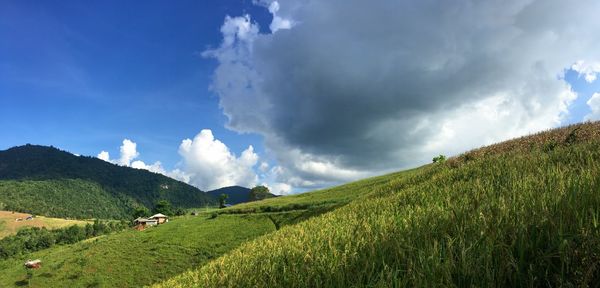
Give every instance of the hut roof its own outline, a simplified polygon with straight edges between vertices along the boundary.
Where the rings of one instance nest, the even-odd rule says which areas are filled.
[[[135,219],[134,222],[157,222],[157,220],[155,219],[149,219],[141,218],[142,217]]]

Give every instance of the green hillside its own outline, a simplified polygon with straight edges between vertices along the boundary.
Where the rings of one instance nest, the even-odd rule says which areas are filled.
[[[382,176],[374,177],[354,182],[331,188],[300,194],[281,197],[269,198],[262,201],[243,203],[221,210],[220,213],[230,213],[235,214],[290,211],[312,209],[320,209],[331,210],[349,203],[357,198],[365,196],[374,191],[379,191],[386,188],[390,183],[395,183],[407,176],[416,173],[423,168],[417,168]]]
[[[112,195],[104,190],[100,185],[88,180],[74,179],[58,179],[56,180],[6,180],[0,181],[0,201],[7,205],[6,209],[58,217],[85,218],[100,218],[104,219],[117,218],[125,218],[130,216],[130,211],[133,201],[127,201],[126,198],[117,199]]]
[[[205,212],[196,217],[188,216],[176,218],[164,225],[142,231],[129,230],[70,245],[57,246],[0,262],[0,287],[29,286],[34,287],[137,287],[154,284],[158,287],[355,287],[452,286],[501,287],[524,286],[594,286],[600,280],[600,168],[600,123],[589,123],[555,130],[475,150],[443,162],[304,194],[273,198]],[[24,259],[39,259],[44,263],[28,283],[22,264]]]
[[[92,157],[78,156],[50,147],[31,145],[25,145],[0,152],[0,201],[5,208],[25,212],[57,217],[86,218],[128,218],[134,208],[141,205],[151,209],[158,200],[165,199],[177,207],[199,207],[217,202],[212,197],[194,187],[162,175],[143,170],[115,165]]]
[[[27,285],[26,272],[22,265],[26,259],[39,259],[43,261],[42,268],[34,271],[28,287],[139,287],[157,282],[181,273],[193,267],[200,266],[238,246],[242,243],[264,234],[274,231],[275,227],[270,219],[264,215],[221,215],[213,219],[207,213],[196,217],[188,216],[174,219],[168,223],[141,231],[129,229],[123,232],[95,238],[70,245],[57,246],[17,258],[0,261],[0,287],[15,287]]]
[[[588,123],[554,130],[472,151],[444,162],[426,166],[407,173],[393,174],[309,194],[271,199],[255,203],[244,204],[225,211],[252,213],[271,209],[288,210],[325,205],[347,204],[330,212],[295,225],[291,225],[246,243],[216,260],[173,278],[155,287],[412,287],[453,286],[468,287],[593,286],[600,282],[600,150],[600,123]],[[341,195],[341,202],[328,195]]]

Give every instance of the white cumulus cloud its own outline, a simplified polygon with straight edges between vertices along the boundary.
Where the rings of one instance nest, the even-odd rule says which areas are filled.
[[[137,150],[137,144],[128,139],[124,139],[121,146],[120,147],[120,159],[116,162],[119,164],[123,166],[130,166],[132,160],[138,157],[139,155],[138,151]]]
[[[293,24],[292,20],[281,17],[281,16],[277,14],[280,9],[279,3],[276,1],[274,1],[269,4],[268,8],[269,12],[274,16],[270,25],[270,29],[273,33],[279,31],[277,30],[285,29],[289,29],[291,28]]]
[[[98,158],[105,161],[110,162],[110,156],[109,152],[105,151],[101,151],[97,156],[97,158]]]
[[[591,113],[587,115],[586,114],[585,120],[589,120],[592,121],[596,120],[600,120],[600,93],[594,93],[590,99],[586,103],[589,107],[591,109]]]
[[[585,79],[588,83],[590,83],[594,82],[597,78],[597,74],[600,73],[600,62],[588,62],[581,60],[580,60],[573,64],[571,68],[572,69],[577,72],[581,75],[583,75]]]
[[[168,171],[163,168],[161,162],[157,161],[153,164],[149,165],[140,160],[132,161],[140,156],[140,154],[137,150],[137,143],[134,142],[128,139],[124,139],[120,148],[120,159],[110,159],[110,154],[106,151],[101,151],[96,157],[100,159],[115,164],[129,167],[137,169],[142,169],[161,174],[188,183],[190,180],[190,176],[185,172],[179,169],[175,169],[171,171]]]
[[[258,163],[258,155],[254,152],[254,148],[250,146],[238,157],[222,142],[214,137],[211,130],[204,129],[192,139],[187,139],[183,140],[179,148],[179,153],[182,157],[186,173],[190,174],[190,183],[204,190],[210,190],[227,186],[238,185],[248,187],[252,187],[257,183],[258,179],[253,167]]]
[[[139,156],[139,152],[137,150],[137,144],[129,139],[124,139],[119,149],[120,153],[120,159],[110,159],[110,155],[109,152],[102,150],[97,156],[99,159],[116,164],[123,166],[131,166],[132,164],[131,162]],[[135,162],[141,162],[140,160]],[[139,163],[135,164],[139,166]]]
[[[98,158],[112,163],[137,169],[144,169],[155,173],[159,173],[195,186],[205,191],[228,186],[238,185],[252,188],[258,183],[259,178],[254,169],[260,159],[251,145],[237,156],[222,142],[214,137],[211,130],[204,129],[192,139],[186,139],[181,142],[178,151],[181,158],[181,167],[171,170],[165,169],[160,161],[148,164],[141,160],[135,160],[141,155],[137,150],[137,143],[125,138],[120,148],[120,159],[110,159],[109,152],[103,151],[98,154]],[[286,193],[291,190],[282,183],[267,182],[275,187],[282,193]],[[268,170],[269,164],[263,161],[257,169]]]

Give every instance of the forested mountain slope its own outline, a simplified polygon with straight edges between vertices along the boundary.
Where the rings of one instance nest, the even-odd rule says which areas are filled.
[[[162,175],[143,170],[120,166],[93,157],[79,156],[51,147],[32,145],[26,145],[0,151],[0,202],[8,209],[59,217],[90,218],[128,218],[134,208],[141,205],[151,209],[158,200],[167,200],[177,207],[197,207],[215,203],[214,199],[197,188]]]

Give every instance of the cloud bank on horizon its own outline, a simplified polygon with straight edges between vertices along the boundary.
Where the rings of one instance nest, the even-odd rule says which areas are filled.
[[[283,189],[277,193],[286,193],[293,189],[308,189],[347,181],[429,162],[433,155],[444,154],[453,155],[472,148],[560,125],[569,112],[568,107],[578,96],[564,79],[565,71],[574,70],[589,82],[595,81],[600,68],[600,38],[596,37],[600,24],[596,15],[600,8],[600,2],[589,0],[572,3],[558,0],[462,1],[453,2],[433,1],[286,0],[276,1],[261,0],[256,2],[272,12],[271,33],[262,34],[250,15],[227,16],[221,29],[223,40],[220,46],[203,52],[203,56],[217,60],[212,89],[219,97],[221,109],[228,119],[227,128],[243,133],[255,133],[263,136],[267,151],[276,164],[265,168],[251,147],[237,157],[205,130],[192,140],[183,140],[179,150],[188,182],[203,187],[234,183],[240,185],[263,182]],[[587,103],[593,112],[584,119],[600,119],[600,96],[595,94]],[[125,165],[135,155],[123,150],[119,163]],[[108,159],[102,152],[98,157]]]
[[[120,157],[112,160],[108,151],[101,151],[96,157],[100,159],[115,164],[132,168],[148,170],[155,173],[159,173],[195,186],[206,191],[228,186],[239,185],[247,187],[254,187],[260,180],[252,168],[257,164],[258,156],[251,145],[237,158],[224,143],[214,138],[211,130],[204,129],[192,139],[185,139],[181,142],[178,152],[181,157],[180,168],[169,171],[164,168],[161,162],[157,161],[150,165],[140,160],[135,160],[141,155],[137,150],[137,143],[125,138],[120,147]],[[279,194],[290,192],[285,187],[275,186]]]

